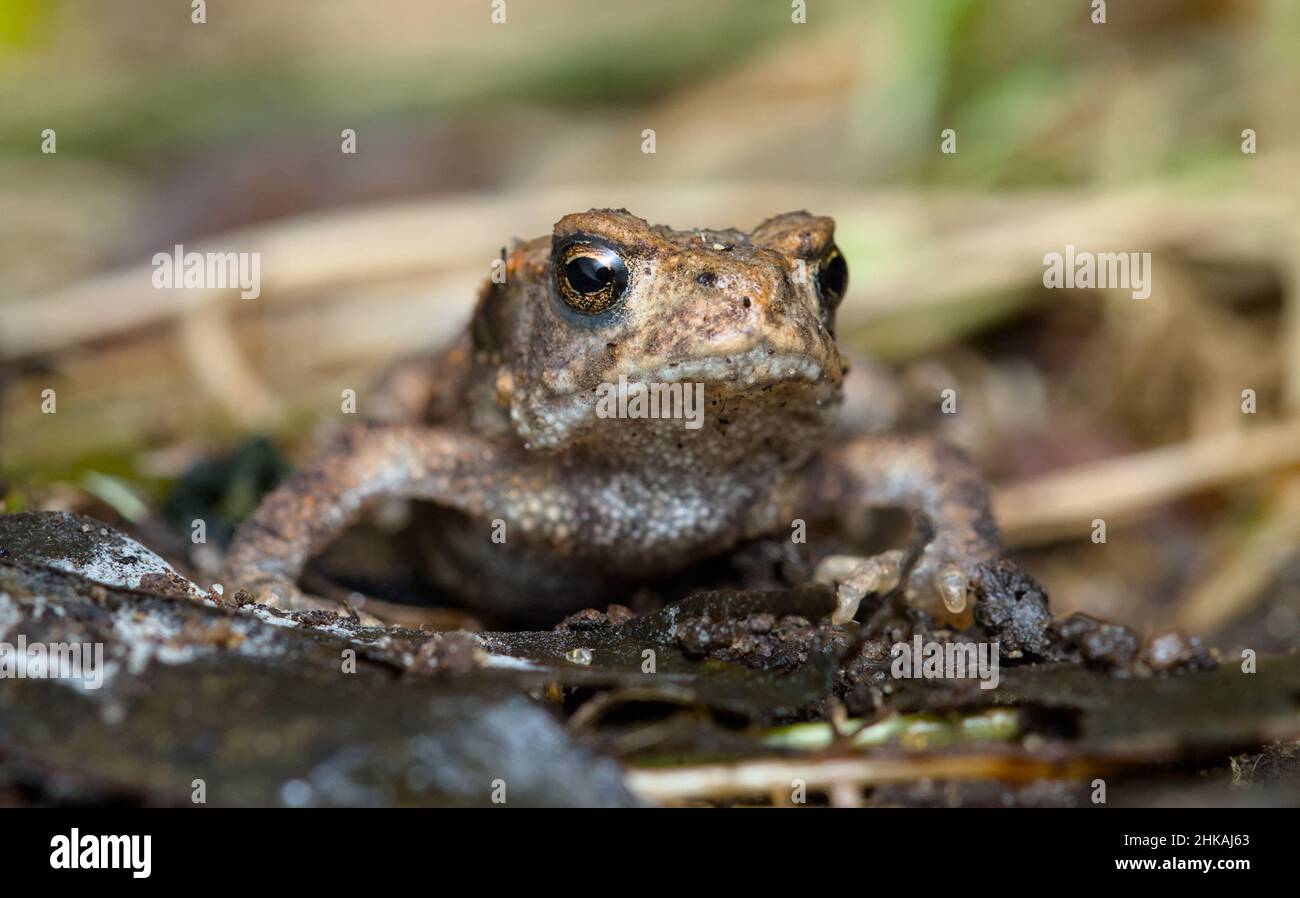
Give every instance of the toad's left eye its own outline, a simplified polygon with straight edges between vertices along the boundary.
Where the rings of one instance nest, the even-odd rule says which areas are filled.
[[[623,259],[612,247],[592,241],[576,241],[563,246],[556,257],[556,284],[566,305],[580,314],[593,315],[609,309],[626,291],[628,280],[628,269]]]
[[[848,270],[846,261],[836,246],[832,246],[818,263],[816,280],[819,293],[828,307],[835,308],[843,298],[848,286]]]

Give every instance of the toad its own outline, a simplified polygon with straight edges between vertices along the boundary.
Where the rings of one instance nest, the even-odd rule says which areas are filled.
[[[516,244],[504,259],[503,274],[485,284],[466,332],[443,351],[399,361],[362,400],[383,412],[347,428],[310,463],[273,490],[240,528],[226,558],[224,585],[248,589],[268,604],[294,608],[322,607],[296,585],[303,566],[375,500],[396,496],[427,500],[439,509],[434,571],[439,585],[490,614],[552,618],[620,594],[621,586],[727,552],[748,540],[789,532],[796,521],[860,515],[881,505],[904,508],[928,521],[931,538],[910,570],[900,549],[869,557],[835,556],[822,560],[817,576],[838,583],[837,623],[851,619],[864,595],[899,589],[912,604],[958,617],[969,607],[1000,544],[984,481],[966,455],[928,436],[897,435],[872,426],[873,377],[851,373],[834,340],[835,314],[848,285],[848,265],[835,244],[833,220],[798,211],[770,218],[753,230],[676,230],[650,224],[624,210],[593,210],[561,217],[551,235]]]

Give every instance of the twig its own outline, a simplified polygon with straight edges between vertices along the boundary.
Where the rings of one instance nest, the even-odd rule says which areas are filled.
[[[630,789],[645,799],[661,803],[771,795],[779,790],[792,790],[801,781],[808,791],[821,792],[927,779],[993,779],[1010,782],[1026,782],[1046,778],[1079,779],[1110,766],[1095,759],[1081,758],[1058,762],[1008,753],[1004,754],[949,754],[902,758],[763,759],[744,762],[663,769],[630,769],[625,778]]]
[[[1135,519],[1159,505],[1211,487],[1220,486],[1275,470],[1300,465],[1300,416],[1064,470],[1037,479],[1001,487],[994,495],[995,514],[1009,543],[1027,545],[1086,535],[1092,520],[1102,518],[1109,524]]]

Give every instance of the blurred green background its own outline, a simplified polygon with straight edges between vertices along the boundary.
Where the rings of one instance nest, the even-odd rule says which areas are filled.
[[[1286,0],[1112,0],[1105,25],[1093,25],[1086,0],[904,0],[866,3],[810,0],[806,25],[792,24],[790,3],[781,0],[645,3],[508,0],[506,25],[491,25],[489,1],[212,0],[205,25],[192,24],[187,0],[6,0],[0,11],[0,294],[26,294],[126,261],[155,246],[242,224],[315,209],[405,196],[615,181],[680,188],[699,181],[761,179],[858,189],[887,185],[1017,190],[1198,177],[1241,161],[1239,131],[1253,126],[1270,153],[1295,146],[1300,126],[1294,111],[1300,64],[1300,5]],[[337,152],[341,127],[358,129],[361,151],[354,160]],[[59,132],[58,160],[37,153],[43,128]],[[955,157],[937,153],[939,131],[951,127],[959,134]],[[658,153],[643,157],[638,134],[646,126],[658,130]]]

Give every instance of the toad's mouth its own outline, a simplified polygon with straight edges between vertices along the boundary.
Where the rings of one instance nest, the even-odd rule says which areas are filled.
[[[761,388],[783,383],[800,384],[837,391],[842,381],[840,361],[833,353],[828,356],[799,352],[780,351],[763,343],[734,352],[707,354],[687,359],[626,367],[613,366],[604,373],[604,381],[616,382],[621,378],[630,383],[702,383],[707,387],[726,388],[728,392],[742,393],[751,388]]]
[[[842,372],[838,358],[830,360],[830,367],[805,354],[776,352],[765,346],[739,352],[607,371],[599,383],[557,395],[539,396],[515,409],[514,419],[534,448],[559,445],[606,417],[612,407],[622,412],[625,402],[642,385],[648,397],[660,386],[664,395],[674,395],[694,386],[713,409],[722,401],[730,413],[825,417],[837,404],[841,395]],[[780,412],[764,411],[772,404],[779,406]]]
[[[838,370],[829,376],[823,364],[807,356],[777,352],[761,347],[744,352],[703,357],[648,367],[631,373],[624,372],[623,376],[629,381],[668,383],[685,382],[701,382],[707,386],[728,387],[738,393],[748,387],[761,387],[787,382],[802,382],[814,386],[825,384],[834,387],[838,381]]]

